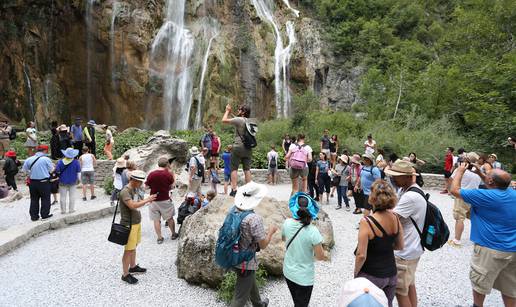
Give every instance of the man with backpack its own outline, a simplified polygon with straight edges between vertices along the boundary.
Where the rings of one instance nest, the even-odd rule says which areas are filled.
[[[230,192],[230,196],[235,197],[237,190],[237,173],[239,165],[242,164],[245,177],[245,182],[248,183],[251,181],[251,173],[250,171],[252,159],[252,148],[256,147],[256,141],[255,136],[257,129],[256,124],[251,122],[249,119],[251,113],[251,109],[245,105],[239,106],[236,117],[230,118],[230,114],[233,108],[228,103],[222,121],[225,124],[232,124],[235,128],[235,134],[231,162],[231,183],[232,191]]]
[[[511,175],[505,171],[496,169],[484,174],[480,171],[480,167],[476,167],[475,171],[486,184],[487,189],[467,189],[461,188],[461,183],[470,165],[467,161],[459,165],[454,176],[450,190],[451,194],[469,204],[471,208],[471,234],[470,238],[474,245],[469,276],[472,284],[474,305],[480,307],[484,305],[485,296],[489,294],[493,288],[498,290],[502,293],[502,297],[505,307],[511,307],[516,306],[516,226],[514,222],[516,218],[516,190],[510,188],[511,180]]]
[[[415,182],[414,178],[417,174],[411,162],[402,160],[396,160],[390,168],[385,171],[387,175],[391,175],[395,183],[400,188],[398,204],[393,210],[399,217],[403,230],[405,244],[403,250],[395,251],[395,255],[397,270],[397,278],[396,295],[398,303],[400,307],[412,307],[417,306],[417,298],[415,282],[415,275],[419,259],[424,252],[421,242],[421,238],[418,229],[424,229],[427,209],[427,202],[424,196],[419,193],[421,189]]]
[[[194,146],[190,149],[190,153],[191,157],[188,164],[189,180],[188,191],[190,192],[197,193],[200,197],[201,193],[201,184],[202,178],[204,174],[204,170],[205,160],[203,155],[198,148]]]
[[[230,307],[244,307],[249,299],[253,306],[261,306],[266,307],[269,303],[268,299],[262,300],[257,286],[255,274],[259,266],[256,255],[257,252],[266,248],[271,241],[273,235],[279,228],[275,225],[271,225],[267,233],[265,231],[263,218],[253,211],[268,193],[268,188],[264,185],[250,182],[240,188],[235,197],[235,205],[230,211],[219,231],[219,238],[217,242],[216,253],[216,262],[224,268],[233,268],[237,275],[233,298]],[[233,236],[236,232],[237,236]]]
[[[291,195],[293,195],[299,191],[299,177],[302,181],[302,192],[308,193],[308,178],[309,172],[308,163],[312,161],[312,149],[309,145],[305,144],[305,134],[299,134],[297,138],[297,143],[291,144],[285,159],[289,161],[290,171],[290,177],[292,181],[292,190]]]
[[[13,134],[13,128],[8,125],[8,121],[6,119],[2,119],[0,122],[0,159],[4,158],[4,156],[5,152],[9,150],[10,145],[10,141],[14,138],[15,138],[15,134]]]
[[[267,153],[268,167],[269,184],[273,185],[278,183],[277,182],[278,164],[278,152],[275,151],[275,145],[271,145],[271,150]]]

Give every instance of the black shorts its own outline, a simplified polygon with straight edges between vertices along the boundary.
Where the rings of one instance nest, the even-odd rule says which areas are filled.
[[[447,179],[451,177],[452,173],[448,171],[444,171],[444,177]]]
[[[363,199],[363,204],[362,208],[366,209],[367,210],[372,210],[373,208],[373,207],[370,203],[369,205],[368,198],[369,200],[369,195],[365,195],[365,193]]]

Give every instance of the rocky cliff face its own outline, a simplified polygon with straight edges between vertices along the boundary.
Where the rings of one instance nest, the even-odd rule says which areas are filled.
[[[301,13],[299,17],[286,5],[288,1],[250,0],[207,0],[185,1],[184,26],[187,38],[193,41],[190,57],[173,62],[170,56],[178,27],[174,24],[168,29],[163,28],[170,19],[166,0],[70,0],[7,0],[0,3],[0,99],[0,111],[15,120],[36,118],[39,127],[46,127],[50,120],[68,121],[75,116],[93,118],[99,122],[108,122],[123,127],[134,126],[156,128],[168,127],[185,129],[219,119],[227,103],[251,105],[255,116],[262,119],[287,114],[282,105],[285,94],[294,95],[310,89],[320,96],[320,105],[334,108],[345,108],[357,101],[357,87],[360,69],[347,72],[335,69],[330,47],[322,41],[319,23]],[[280,58],[290,64],[285,72],[281,70],[281,61],[277,61],[279,53],[277,32],[285,50],[290,46],[290,59]],[[168,111],[177,112],[179,95],[187,97],[188,112],[167,117],[162,115]],[[274,22],[270,22],[256,7],[262,4],[271,11]],[[295,43],[291,38],[287,28],[289,22],[293,24]],[[186,71],[191,76],[184,82],[180,81]],[[278,92],[278,87],[289,88],[288,92]],[[183,120],[184,126],[169,123]]]

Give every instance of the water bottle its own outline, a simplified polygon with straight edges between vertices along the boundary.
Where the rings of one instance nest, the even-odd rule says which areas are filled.
[[[427,245],[431,245],[433,240],[433,237],[435,233],[435,229],[433,225],[432,225],[430,226],[429,226],[426,238],[426,243]]]
[[[237,243],[233,245],[232,249],[233,253],[239,253],[239,248],[238,241]]]

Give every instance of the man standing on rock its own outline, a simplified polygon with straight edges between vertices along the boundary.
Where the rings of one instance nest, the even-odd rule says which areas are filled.
[[[175,214],[175,208],[170,196],[170,191],[173,189],[174,177],[172,172],[170,172],[168,159],[165,157],[158,158],[158,169],[151,172],[148,176],[145,184],[151,189],[151,195],[156,195],[156,200],[151,203],[149,207],[149,217],[153,222],[155,231],[157,235],[157,243],[160,244],[164,241],[161,230],[161,218],[169,223],[168,224],[171,231],[171,239],[173,240],[177,239],[178,235],[175,231],[175,224],[173,218]]]
[[[235,126],[235,134],[231,160],[231,186],[232,190],[229,195],[235,197],[237,190],[238,168],[242,162],[245,178],[245,182],[248,183],[251,181],[251,173],[250,171],[252,159],[252,149],[246,147],[243,142],[242,137],[247,129],[246,125],[251,113],[251,109],[245,105],[239,106],[236,117],[230,118],[229,119],[232,108],[229,103],[226,107],[225,113],[222,119],[222,123]]]
[[[461,199],[471,207],[471,241],[475,243],[473,251],[469,276],[472,284],[474,305],[480,307],[484,305],[485,296],[489,294],[493,288],[501,292],[505,307],[516,307],[516,226],[514,222],[516,218],[516,190],[509,188],[511,181],[510,174],[502,170],[492,170],[486,176],[481,172],[479,166],[476,172],[486,184],[487,189],[467,189],[461,188],[461,182],[469,167],[469,163],[465,162],[460,164],[457,169],[449,192],[454,196]]]
[[[29,187],[31,203],[29,212],[32,221],[38,221],[40,214],[43,220],[47,219],[53,216],[50,212],[50,208],[51,204],[50,200],[51,196],[51,192],[50,173],[53,171],[54,167],[53,163],[47,155],[49,147],[46,145],[40,145],[36,147],[36,154],[25,161],[22,170],[27,173],[30,180]],[[40,199],[41,201],[41,208],[40,205]]]
[[[70,130],[72,137],[72,141],[74,149],[78,150],[80,155],[83,147],[83,132],[81,124],[82,121],[80,117],[79,117],[75,119],[75,123],[71,126],[71,130]]]
[[[253,306],[261,306],[266,307],[269,303],[268,299],[262,300],[256,283],[256,270],[258,270],[258,262],[255,256],[252,260],[243,263],[235,267],[237,278],[233,298],[231,303],[231,307],[241,307],[245,306],[248,300],[251,300]],[[264,250],[270,243],[273,235],[278,229],[276,225],[271,225],[267,233],[265,233],[264,222],[262,217],[253,212],[243,219],[240,225],[240,233],[239,250],[251,250],[255,252],[259,250]],[[240,211],[248,211],[252,210],[259,205],[263,198],[268,195],[268,190],[266,186],[254,182],[250,182],[239,189],[235,197],[235,207]]]
[[[130,273],[144,273],[148,270],[137,265],[136,260],[136,248],[141,240],[141,213],[137,209],[155,200],[157,195],[151,195],[145,199],[140,198],[137,190],[140,188],[145,179],[146,173],[140,170],[135,170],[131,172],[129,183],[120,191],[120,213],[121,217],[120,224],[131,228],[128,241],[124,248],[124,252],[122,260],[123,266],[123,271],[122,280],[130,284],[134,284],[139,281]]]
[[[421,244],[421,239],[417,230],[414,225],[415,223],[419,229],[423,229],[425,221],[426,211],[427,205],[426,200],[423,196],[413,189],[421,189],[415,182],[414,178],[417,174],[412,163],[402,160],[397,160],[385,173],[392,177],[396,185],[400,188],[398,204],[393,210],[399,217],[403,230],[404,250],[395,251],[395,257],[397,269],[397,276],[396,297],[400,307],[413,307],[417,306],[417,297],[415,281],[415,274],[419,260],[424,251]]]
[[[4,159],[4,154],[9,150],[10,142],[10,138],[11,132],[13,128],[8,125],[8,121],[4,119],[3,118],[0,122],[0,159]]]
[[[188,164],[189,166],[188,170],[189,174],[189,180],[188,191],[191,192],[196,193],[199,198],[201,194],[201,186],[202,178],[204,174],[204,170],[205,160],[203,155],[197,147],[193,146],[190,150],[191,157]]]

